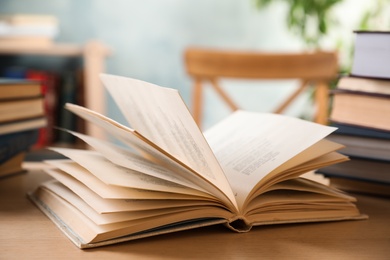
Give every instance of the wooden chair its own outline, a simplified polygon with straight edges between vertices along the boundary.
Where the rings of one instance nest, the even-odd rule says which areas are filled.
[[[233,111],[240,108],[218,83],[218,79],[226,78],[237,79],[257,79],[261,80],[280,79],[299,79],[301,84],[274,112],[277,113],[282,113],[288,105],[300,95],[306,87],[310,85],[315,87],[315,102],[317,109],[314,121],[323,124],[327,124],[328,114],[328,98],[329,82],[337,76],[338,68],[338,60],[335,52],[292,53],[269,53],[228,51],[197,48],[188,48],[185,52],[185,62],[187,73],[192,77],[194,81],[192,97],[192,111],[194,119],[201,128],[202,120],[203,96],[203,83],[209,81],[214,89]]]

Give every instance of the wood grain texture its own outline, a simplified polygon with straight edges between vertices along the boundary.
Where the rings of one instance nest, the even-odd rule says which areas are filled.
[[[335,52],[327,52],[323,51],[302,53],[280,53],[258,52],[247,52],[189,47],[184,53],[184,57],[187,74],[194,79],[192,103],[192,110],[195,120],[200,127],[202,123],[202,110],[203,106],[202,91],[203,83],[210,82],[212,87],[221,98],[233,111],[239,109],[238,105],[234,101],[234,97],[227,94],[219,83],[220,79],[244,79],[267,80],[296,79],[300,80],[302,84],[278,106],[274,113],[282,113],[290,104],[294,100],[309,86],[314,87],[315,91],[315,98],[316,112],[314,121],[323,124],[327,124],[329,103],[328,96],[329,82],[337,77],[338,69],[338,60]]]
[[[369,220],[289,225],[266,226],[254,228],[250,233],[237,234],[220,225],[158,236],[94,249],[80,250],[46,217],[27,199],[26,193],[31,190],[40,182],[50,177],[38,170],[31,170],[27,173],[0,180],[0,259],[126,259],[280,259],[387,259],[390,254],[390,228],[388,221],[390,214],[390,200],[383,198],[357,195],[359,209],[370,216]]]

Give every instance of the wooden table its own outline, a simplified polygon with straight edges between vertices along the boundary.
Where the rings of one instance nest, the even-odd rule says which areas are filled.
[[[370,216],[370,220],[271,226],[254,228],[251,232],[243,234],[234,233],[222,226],[209,227],[159,236],[93,249],[81,250],[74,246],[56,226],[28,200],[25,194],[41,181],[48,178],[45,174],[38,170],[33,170],[25,174],[19,175],[0,180],[0,259],[107,259],[111,260],[118,259],[258,259],[355,259],[390,259],[390,199],[358,195],[358,205],[362,212]]]

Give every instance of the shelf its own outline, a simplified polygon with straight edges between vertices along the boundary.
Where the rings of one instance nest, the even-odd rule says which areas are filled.
[[[84,47],[72,44],[55,44],[48,46],[43,47],[29,46],[2,46],[0,43],[0,52],[3,56],[4,54],[15,55],[34,55],[57,56],[79,56],[83,55]]]
[[[57,43],[47,46],[10,46],[0,45],[0,55],[27,55],[48,56],[71,57],[79,57],[83,59],[84,76],[85,94],[84,92],[85,100],[85,106],[90,109],[103,114],[105,113],[105,97],[103,87],[98,76],[105,71],[105,58],[111,54],[111,50],[104,44],[98,41],[91,41],[83,45],[61,43]],[[86,124],[86,134],[96,137],[105,139],[106,138],[102,130],[92,125]]]

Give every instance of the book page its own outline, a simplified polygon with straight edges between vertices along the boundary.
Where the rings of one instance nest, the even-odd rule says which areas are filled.
[[[175,208],[156,210],[148,210],[148,212],[143,212],[135,211],[113,213],[117,216],[127,214],[135,218],[125,221],[117,221],[110,223],[97,225],[92,219],[93,216],[87,214],[92,210],[86,209],[91,205],[86,205],[76,196],[65,199],[57,194],[63,195],[64,190],[60,191],[57,186],[52,185],[52,187],[42,187],[29,196],[36,204],[78,247],[84,248],[100,246],[138,238],[167,233],[214,224],[226,223],[226,219],[230,218],[232,214],[218,207],[209,206],[199,207]],[[108,214],[112,215],[112,213],[108,213],[99,215],[100,221],[108,222],[113,220],[106,218]],[[151,215],[148,217],[140,217],[139,214]],[[156,212],[159,214],[152,216],[149,212]],[[78,200],[74,205],[74,200]]]
[[[349,158],[336,152],[344,146],[325,139],[323,139],[316,143],[295,156],[269,173],[257,183],[247,197],[243,207],[251,200],[253,196],[257,196],[265,191],[274,184],[280,181],[298,177],[305,174],[310,171],[313,171],[319,168],[336,163],[347,161]]]
[[[136,134],[134,130],[123,125],[105,116],[84,107],[73,104],[67,103],[65,107],[68,110],[91,123],[103,129],[113,137],[121,141],[130,147],[138,151],[149,155],[161,161],[167,161],[166,164],[169,164],[170,160],[155,147],[149,143],[144,141]],[[76,134],[70,131],[69,131],[71,134]],[[174,162],[171,163],[174,164]]]
[[[293,166],[289,169],[282,172],[279,171],[279,167],[273,171],[261,180],[251,192],[246,199],[243,208],[245,208],[247,204],[251,202],[254,196],[259,196],[263,193],[268,191],[274,185],[282,181],[293,179],[300,177],[304,177],[306,173],[311,172],[317,169],[334,164],[343,162],[348,161],[348,157],[336,152],[330,152],[319,157],[305,162],[299,165]],[[308,148],[309,151],[312,148]]]
[[[103,198],[110,199],[179,199],[193,199],[206,198],[202,196],[191,195],[180,193],[174,193],[163,191],[155,190],[141,189],[130,187],[126,187],[114,185],[107,184],[103,182],[98,178],[87,170],[76,163],[70,160],[52,160],[48,163],[58,169],[55,169],[65,173],[73,177],[83,183],[89,188]]]
[[[107,189],[115,188],[121,191],[123,198],[130,198],[126,196],[128,188],[138,189],[152,191],[157,191],[170,193],[173,198],[180,198],[179,194],[185,194],[191,196],[183,196],[186,198],[201,196],[209,197],[210,199],[211,196],[199,191],[165,180],[114,164],[98,153],[93,151],[62,148],[53,148],[53,150],[71,159],[72,160],[50,160],[46,162],[70,174],[84,183],[88,186],[95,182],[99,181],[106,185],[109,185]],[[89,177],[88,179],[84,179],[90,175],[94,175],[96,178]],[[171,197],[163,194],[161,198]],[[142,192],[139,190],[137,191],[142,197]]]
[[[167,200],[141,199],[104,199],[81,182],[69,175],[59,170],[47,169],[46,172],[71,190],[76,194],[97,212],[102,214],[105,213],[117,212],[134,211],[153,210],[157,209],[199,206],[199,207],[211,205],[218,206],[221,205],[210,200],[182,200],[184,199],[177,200],[171,199]]]
[[[254,225],[260,225],[266,223],[287,222],[293,220],[301,222],[324,219],[339,218],[343,219],[348,218],[362,218],[357,208],[353,203],[356,199],[342,192],[320,184],[316,182],[301,178],[281,182],[273,186],[273,191],[265,193],[251,201],[247,209],[250,213],[247,215],[250,222],[254,222]]]
[[[257,183],[269,173],[293,157],[317,142],[335,130],[335,128],[321,125],[286,116],[274,114],[237,111],[227,118],[212,128],[205,132],[205,136],[226,174],[228,178],[240,207],[249,193]]]
[[[183,208],[160,209],[154,210],[135,211],[118,212],[102,214],[97,213],[95,210],[82,200],[74,193],[66,187],[54,179],[53,181],[46,182],[41,185],[40,194],[40,199],[44,200],[45,192],[51,192],[65,200],[71,204],[79,210],[96,224],[99,225],[103,225],[133,220],[138,219],[142,219],[166,214],[170,213],[180,212],[189,209],[185,207]]]
[[[159,171],[160,176],[155,176],[166,180],[178,183],[189,187],[206,191],[222,201],[233,210],[234,206],[225,193],[224,193],[212,183],[202,178],[170,156],[159,149],[151,143],[137,135],[134,130],[118,123],[96,112],[80,106],[67,103],[66,108],[77,115],[94,124],[100,127],[125,144],[134,149],[140,151],[143,155],[147,155],[159,164],[167,169],[164,171]],[[84,141],[108,159],[116,164],[132,169],[138,164],[130,163],[136,159],[132,155],[128,156],[128,152],[118,148],[107,142],[83,134],[67,131]],[[138,171],[146,173],[142,167],[138,167]],[[179,183],[178,180],[182,181]]]
[[[173,89],[160,87],[146,82],[128,78],[103,74],[101,78],[105,87],[111,95],[129,123],[136,131],[188,166],[205,179],[220,189],[235,206],[235,199],[228,182],[219,164],[201,132],[196,124],[177,90]]]
[[[299,203],[304,204],[303,200],[310,200],[314,202],[316,196],[320,195],[322,201],[331,203],[334,202],[352,202],[357,200],[343,192],[307,179],[301,178],[295,178],[297,179],[288,180],[280,182],[272,186],[267,193],[261,195],[253,199],[248,206],[246,210],[252,213],[257,211],[259,212],[265,208],[267,208],[266,203],[269,207],[273,207],[272,202],[268,199],[271,197],[278,197],[276,194],[284,192],[294,194],[299,194],[301,199]],[[278,199],[288,201],[295,201],[295,206],[299,200],[290,195],[285,197],[279,196]],[[287,205],[281,206],[288,209],[289,205],[286,203]],[[280,207],[280,204],[275,204],[274,207]],[[343,205],[340,203],[339,207]]]
[[[114,164],[125,168],[129,171],[135,172],[164,180],[168,182],[175,183],[179,185],[203,191],[203,189],[184,179],[178,176],[166,169],[156,164],[154,164],[135,154],[130,152],[130,151],[114,145],[110,143],[99,140],[86,135],[78,134],[74,134],[77,136],[82,140],[83,140],[108,160]],[[75,152],[71,152],[63,148],[49,148],[64,155],[71,159],[75,158]],[[77,156],[76,161],[84,165],[89,162],[87,162],[78,157]],[[150,189],[154,189],[151,186]]]

